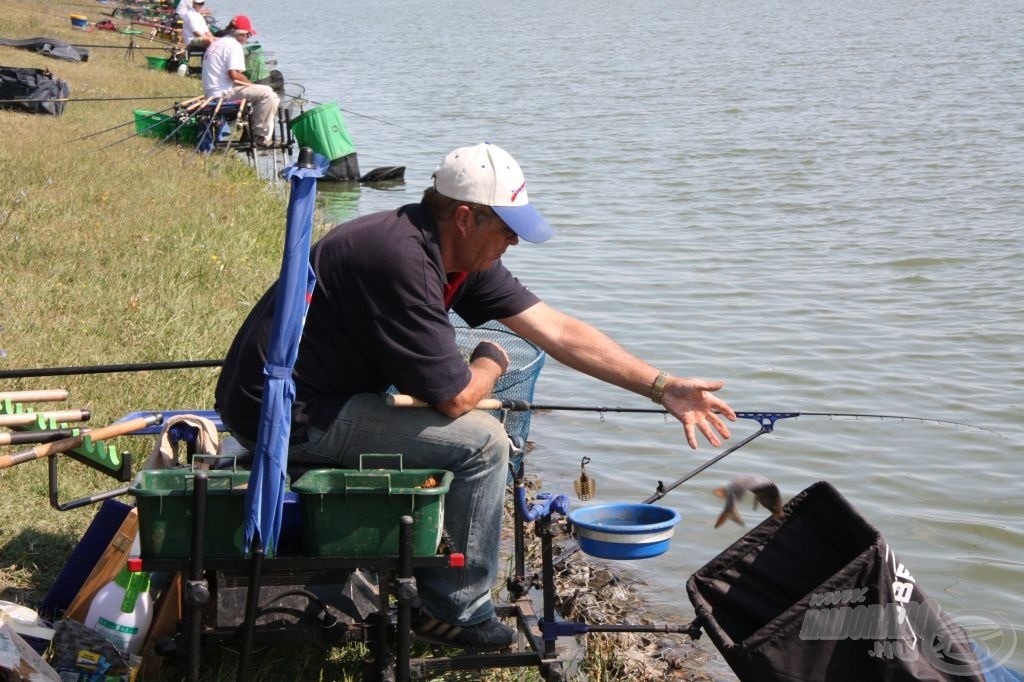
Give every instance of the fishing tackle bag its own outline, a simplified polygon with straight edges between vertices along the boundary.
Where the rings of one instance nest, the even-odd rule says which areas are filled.
[[[41,114],[60,115],[64,112],[66,101],[52,101],[69,97],[70,89],[66,81],[56,78],[50,71],[43,69],[0,66],[0,107]]]
[[[817,482],[786,504],[784,518],[768,518],[691,576],[686,589],[702,626],[742,682],[885,681],[976,682],[1017,678],[989,677],[985,673],[998,666],[981,662],[969,635],[922,592],[914,577],[877,531],[827,482]]]

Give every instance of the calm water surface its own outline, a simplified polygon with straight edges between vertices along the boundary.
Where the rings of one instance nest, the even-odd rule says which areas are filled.
[[[545,245],[521,245],[505,260],[544,300],[599,325],[637,354],[676,374],[726,379],[723,395],[736,409],[902,414],[970,422],[1000,433],[902,421],[791,419],[664,498],[685,517],[666,556],[623,567],[647,584],[654,610],[677,620],[693,615],[683,587],[687,577],[745,532],[739,525],[711,528],[721,504],[709,491],[740,472],[774,478],[787,499],[817,480],[829,480],[888,539],[928,593],[950,611],[984,608],[1007,622],[1021,640],[1010,662],[1024,669],[1024,421],[1020,412],[1024,379],[1024,259],[1020,234],[1024,209],[1023,4],[1015,1],[886,3],[738,2],[496,2],[489,0],[303,2],[301,11],[273,0],[217,0],[217,15],[247,12],[287,80],[304,85],[306,98],[342,106],[363,168],[406,164],[406,184],[386,189],[321,187],[324,208],[335,221],[416,200],[442,156],[453,147],[489,139],[513,152],[527,173],[531,198],[558,229],[558,237]],[[551,412],[533,419],[534,467],[551,491],[569,493],[583,454],[599,487],[596,502],[641,501],[660,480],[673,481],[716,453],[686,449],[680,427],[661,418]],[[537,386],[538,403],[647,406],[643,399],[576,374],[550,361]],[[749,422],[734,425],[735,440],[757,429]],[[748,525],[764,516],[745,508]]]

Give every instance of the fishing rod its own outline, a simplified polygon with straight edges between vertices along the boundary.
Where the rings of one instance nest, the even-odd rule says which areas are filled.
[[[988,428],[968,423],[937,418],[887,414],[841,412],[824,412],[736,411],[737,418],[756,420],[768,433],[773,430],[775,421],[787,418],[796,418],[801,416],[839,418],[889,420],[909,421],[940,424],[989,432],[1003,437],[1000,433]],[[517,412],[532,411],[576,411],[606,413],[639,414],[653,414],[670,415],[668,411],[662,408],[631,408],[602,406],[552,405],[530,403],[522,400],[512,400],[492,398],[481,400],[474,409],[489,410],[505,410]],[[395,394],[386,396],[387,404],[396,407],[425,407],[429,405],[423,401],[404,394]]]
[[[169,43],[161,46],[141,46],[136,44],[124,45],[111,45],[89,44],[69,44],[73,47],[119,49],[150,50],[173,51],[174,45]]]
[[[202,96],[199,96],[187,101],[194,102],[184,108],[186,115],[183,119],[172,131],[169,135],[160,140],[154,145],[154,149],[177,133],[188,121],[188,117],[195,111],[200,109],[213,99],[212,97],[207,98],[201,102]],[[141,135],[146,132],[166,122],[164,121],[157,121],[149,126],[128,136],[116,141],[98,148],[97,151],[109,148]]]
[[[100,98],[65,98],[43,99],[14,99],[0,100],[1,104],[33,102],[50,103],[62,103],[100,102],[123,101],[132,101],[177,99],[184,96],[148,96],[144,97],[122,97]]]
[[[209,359],[193,361],[172,361],[145,363],[113,364],[102,365],[53,367],[29,369],[22,369],[0,370],[0,379],[22,378],[56,376],[71,376],[110,373],[171,370],[218,367],[223,365],[223,359]]]
[[[144,156],[147,157],[155,153],[159,148],[177,135],[185,126],[189,124],[192,115],[200,111],[208,105],[215,97],[210,96],[200,103],[197,102],[189,106],[184,109],[185,114],[181,116],[177,126],[169,133],[160,140],[155,143],[150,151]],[[217,111],[223,101],[223,97],[218,97]]]
[[[124,123],[120,124],[107,129],[69,140],[68,143],[80,141],[86,139],[130,125],[136,122],[134,119]],[[173,105],[153,113],[162,114],[175,108],[176,104],[171,104]],[[162,121],[152,124],[152,126],[159,125]],[[146,127],[143,132],[150,130]],[[187,100],[189,102],[195,100]]]

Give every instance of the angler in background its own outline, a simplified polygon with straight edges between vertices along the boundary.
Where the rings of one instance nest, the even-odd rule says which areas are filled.
[[[188,12],[193,9],[195,3],[194,0],[179,0],[175,7],[175,13],[183,19]],[[211,12],[200,2],[198,9],[202,14],[207,15]]]
[[[232,100],[244,99],[253,106],[250,123],[255,144],[262,147],[272,146],[275,119],[280,99],[271,87],[253,83],[243,74],[246,68],[243,44],[256,33],[248,17],[244,15],[237,15],[231,21],[231,28],[225,36],[214,41],[207,49],[203,59],[202,80],[205,96]]]
[[[447,494],[444,524],[455,549],[466,556],[464,570],[423,569],[416,572],[422,608],[414,623],[417,638],[459,647],[502,648],[516,641],[516,630],[498,620],[490,597],[500,562],[500,537],[510,444],[502,424],[491,415],[474,408],[509,366],[507,351],[491,341],[482,341],[465,360],[447,313],[451,308],[474,327],[496,319],[570,368],[646,397],[668,410],[682,424],[689,447],[697,448],[697,430],[716,448],[730,434],[723,419],[735,420],[733,409],[714,394],[724,383],[672,376],[635,357],[595,327],[546,305],[503,266],[502,255],[522,240],[540,244],[555,234],[528,199],[525,179],[517,162],[499,146],[484,143],[454,150],[445,157],[419,203],[361,217],[336,227],[312,247],[310,260],[316,279],[293,374],[296,386],[288,462],[355,468],[360,453],[402,453],[404,466],[448,469],[456,476]],[[276,283],[258,302],[233,340],[216,388],[216,408],[234,436],[249,449],[257,440],[267,352],[276,302]],[[380,396],[391,385],[432,405],[434,409],[396,410]]]
[[[205,4],[205,0],[192,0],[192,8],[183,17],[182,35],[185,48],[206,48],[215,40],[206,18],[201,11]]]

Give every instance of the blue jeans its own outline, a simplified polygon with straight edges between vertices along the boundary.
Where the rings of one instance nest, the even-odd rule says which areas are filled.
[[[310,427],[309,442],[289,448],[289,462],[358,469],[360,453],[402,453],[404,468],[431,468],[453,471],[454,479],[445,498],[444,526],[453,544],[452,550],[464,553],[466,561],[464,569],[439,568],[417,569],[416,575],[422,606],[433,618],[452,624],[473,625],[487,620],[495,615],[490,593],[498,574],[501,527],[510,442],[501,422],[483,411],[472,411],[454,420],[431,408],[396,408],[387,406],[379,394],[360,394],[349,399],[326,431]]]

